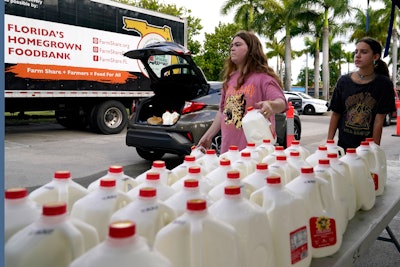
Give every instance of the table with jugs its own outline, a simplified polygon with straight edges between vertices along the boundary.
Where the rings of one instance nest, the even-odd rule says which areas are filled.
[[[167,169],[164,160],[154,160],[150,169],[136,177],[130,177],[125,174],[122,166],[110,166],[107,174],[91,183],[87,188],[73,181],[69,171],[55,171],[53,178],[47,183],[29,193],[26,188],[9,188],[5,190],[5,267],[65,267],[138,266],[211,267],[310,266],[312,259],[330,256],[339,250],[348,223],[359,210],[368,211],[373,207],[377,196],[384,194],[387,172],[385,152],[368,137],[359,147],[343,150],[332,140],[328,140],[314,151],[309,151],[296,140],[287,148],[273,144],[270,139],[263,139],[261,143],[249,142],[246,148],[239,150],[237,146],[230,146],[226,153],[217,156],[216,150],[194,147],[190,155],[186,155],[182,163],[172,169]]]

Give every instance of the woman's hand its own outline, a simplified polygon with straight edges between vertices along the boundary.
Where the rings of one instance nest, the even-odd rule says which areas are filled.
[[[268,118],[272,115],[274,114],[272,107],[269,100],[265,101],[261,101],[257,103],[256,104],[256,108],[260,110],[260,112],[264,117]]]

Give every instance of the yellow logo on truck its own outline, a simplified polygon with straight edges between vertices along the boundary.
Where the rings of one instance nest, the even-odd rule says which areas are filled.
[[[155,34],[159,35],[165,39],[167,41],[173,41],[173,39],[171,29],[169,26],[165,25],[161,27],[153,25],[148,24],[147,21],[136,19],[131,18],[127,17],[123,17],[123,21],[124,25],[123,29],[130,31],[134,31],[138,33],[141,37],[143,37],[149,34]]]

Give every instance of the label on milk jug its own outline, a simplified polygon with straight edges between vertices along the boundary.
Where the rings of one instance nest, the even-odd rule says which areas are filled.
[[[323,216],[319,217],[314,217],[310,218],[310,229],[312,245],[313,248],[320,248],[335,245],[337,241],[336,226],[335,220],[332,218],[330,218]]]
[[[302,260],[308,256],[308,251],[307,234],[307,230],[306,225],[302,227],[295,230],[290,233],[290,245],[291,263],[294,264]]]

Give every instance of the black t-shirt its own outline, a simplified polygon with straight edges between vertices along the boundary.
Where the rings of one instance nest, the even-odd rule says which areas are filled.
[[[336,85],[330,104],[330,110],[335,112],[341,114],[338,126],[339,134],[338,145],[345,149],[358,147],[363,140],[367,137],[372,137],[373,131],[373,126],[376,114],[385,114],[390,113],[396,110],[393,83],[388,77],[381,75],[376,75],[375,79],[368,83],[364,84],[355,83],[351,78],[351,74],[347,74],[340,77]]]

